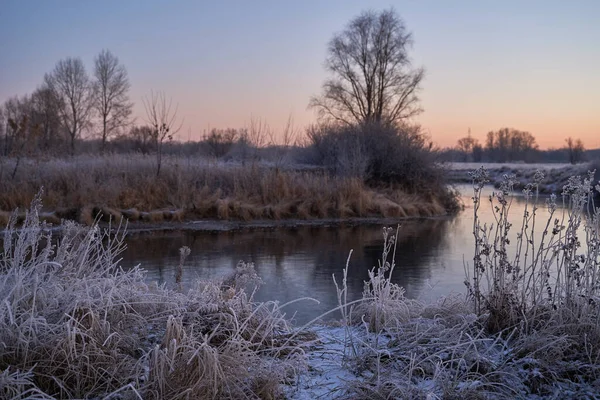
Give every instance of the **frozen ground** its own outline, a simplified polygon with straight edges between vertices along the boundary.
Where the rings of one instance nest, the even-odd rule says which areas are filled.
[[[535,170],[539,169],[543,170],[560,169],[574,166],[572,164],[564,163],[533,163],[529,164],[523,163],[484,163],[466,162],[464,163],[454,162],[446,164],[453,170],[474,170],[483,166],[487,169],[501,169],[514,170],[518,169],[525,170]]]
[[[304,400],[327,399],[335,398],[343,395],[344,382],[355,380],[356,378],[349,370],[343,366],[345,343],[344,328],[340,327],[328,327],[322,326],[314,329],[319,338],[317,344],[313,346],[307,354],[308,364],[308,372],[300,376],[294,384],[287,387],[286,393],[286,397],[291,400]]]
[[[571,176],[581,175],[585,175],[588,170],[593,170],[598,168],[592,163],[585,163],[573,165],[569,164],[528,164],[510,163],[506,164],[490,163],[448,163],[449,168],[448,173],[451,182],[458,183],[470,183],[471,179],[467,173],[483,166],[489,173],[491,185],[498,187],[500,183],[503,179],[504,175],[515,175],[517,181],[521,183],[515,187],[515,190],[521,190],[526,183],[533,182],[533,177],[536,171],[542,171],[545,176],[539,187],[540,193],[545,194],[549,194],[553,193],[560,195],[563,187]],[[600,178],[600,170],[596,173],[595,184]]]
[[[436,317],[409,321],[402,329],[406,329],[406,340],[402,344],[403,337],[380,336],[379,349],[373,349],[374,336],[358,325],[348,330],[352,334],[354,346],[358,351],[358,356],[353,354],[343,327],[316,327],[315,331],[319,337],[318,344],[308,351],[308,372],[302,375],[285,389],[286,400],[301,400],[375,398],[413,399],[433,400],[450,398],[481,399],[600,399],[600,384],[597,380],[584,382],[578,372],[579,364],[567,368],[576,372],[573,380],[557,378],[544,355],[533,352],[525,356],[519,354],[523,349],[510,347],[509,342],[499,337],[473,337],[469,331],[460,332],[454,337],[435,337],[440,334],[452,331],[452,327],[440,330],[443,323]],[[377,352],[391,359],[382,365],[378,385],[372,361]],[[462,315],[465,320],[475,321],[474,315]],[[418,333],[419,342],[412,342],[414,332]],[[403,363],[407,364],[408,369],[402,370]]]

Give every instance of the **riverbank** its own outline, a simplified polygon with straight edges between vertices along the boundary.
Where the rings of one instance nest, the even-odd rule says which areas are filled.
[[[134,223],[158,224],[187,222],[198,220],[231,221],[343,219],[352,218],[393,218],[438,216],[456,212],[459,207],[456,194],[446,188],[424,192],[409,192],[398,186],[370,186],[357,179],[329,175],[320,170],[299,167],[286,169],[258,163],[245,165],[217,162],[196,158],[165,158],[161,173],[157,177],[154,158],[138,155],[128,156],[112,156],[68,159],[22,160],[13,179],[7,173],[14,168],[8,160],[3,162],[0,183],[0,224],[5,225],[11,211],[17,208],[26,209],[41,187],[44,187],[42,219],[55,224],[63,219],[72,220],[89,226],[96,220],[117,222],[122,219]]]
[[[37,220],[39,203],[35,203],[22,229],[9,231],[0,262],[0,392],[8,398],[199,399],[251,399],[378,398],[527,398],[594,398],[600,390],[600,329],[597,304],[581,296],[580,286],[570,287],[572,297],[540,300],[540,304],[520,303],[530,293],[518,283],[533,280],[535,288],[544,287],[530,267],[525,274],[510,276],[516,270],[486,264],[495,254],[477,253],[487,270],[485,277],[503,275],[512,284],[489,291],[481,286],[483,307],[477,305],[478,296],[452,295],[427,304],[406,297],[403,288],[391,282],[396,264],[393,254],[400,231],[385,229],[379,267],[371,266],[359,300],[348,302],[350,286],[346,280],[348,265],[340,265],[331,286],[340,306],[328,312],[339,319],[338,324],[322,325],[321,318],[295,327],[286,315],[287,304],[254,301],[253,292],[261,280],[251,264],[239,263],[234,274],[218,280],[193,282],[189,289],[182,290],[180,270],[190,253],[187,247],[180,248],[180,265],[168,285],[148,284],[145,271],[139,267],[125,270],[120,266],[124,232],[107,232],[95,226],[89,228],[66,223],[55,248],[44,246],[53,242]],[[570,240],[571,225],[545,248],[563,249]],[[589,251],[586,265],[576,271],[590,271],[597,267],[598,248]],[[559,262],[568,262],[569,252],[559,253]],[[586,296],[597,299],[595,285]],[[497,251],[506,254],[506,244],[501,244]],[[314,301],[306,298],[296,300],[309,305]],[[496,239],[481,240],[483,248]],[[552,293],[563,293],[559,284]],[[564,267],[570,271],[579,261]]]
[[[588,171],[597,170],[595,181],[597,182],[600,177],[600,162],[595,161],[575,165],[569,164],[550,164],[498,163],[449,163],[447,173],[449,181],[453,183],[472,183],[472,178],[469,173],[479,168],[484,167],[489,175],[489,183],[497,188],[500,187],[505,175],[514,175],[516,182],[514,189],[520,191],[523,189],[525,184],[533,181],[536,171],[541,171],[544,175],[543,179],[539,182],[538,189],[541,194],[553,194],[560,195],[564,186],[568,183],[569,178],[573,176],[587,176]]]

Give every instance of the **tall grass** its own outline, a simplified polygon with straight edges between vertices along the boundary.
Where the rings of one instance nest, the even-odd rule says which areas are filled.
[[[222,282],[199,282],[187,294],[145,282],[145,272],[138,267],[125,271],[119,266],[118,257],[123,248],[123,230],[110,234],[95,225],[88,229],[67,221],[57,239],[39,219],[41,203],[36,197],[20,229],[16,229],[16,217],[12,217],[5,233],[0,263],[0,398],[116,398],[172,399],[257,398],[266,399],[280,397],[282,384],[304,368],[302,349],[291,337],[292,330],[276,302],[255,303],[245,288],[259,282],[252,265],[240,263],[236,274]]]
[[[481,191],[488,178],[485,171],[481,169],[473,173],[474,185],[474,216],[473,231],[475,242],[475,250],[468,287],[478,312],[490,312],[490,329],[494,331],[517,327],[527,332],[546,324],[549,318],[564,312],[574,317],[596,315],[600,292],[600,259],[599,212],[593,201],[595,191],[592,171],[585,177],[575,176],[570,179],[562,190],[562,206],[557,205],[557,196],[551,195],[540,210],[538,186],[545,176],[539,171],[523,191],[525,199],[525,210],[513,233],[513,223],[509,218],[515,182],[513,176],[506,175],[500,189],[488,198],[496,224],[483,224],[478,212],[482,202]],[[544,212],[545,216],[540,218],[540,212]]]
[[[599,261],[598,210],[591,201],[597,189],[592,172],[586,177],[573,177],[564,188],[562,205],[557,205],[557,196],[550,196],[541,207],[536,186],[544,179],[540,172],[524,191],[526,204],[523,216],[517,223],[509,217],[515,177],[506,176],[502,188],[488,197],[494,217],[493,224],[484,224],[481,219],[482,192],[487,180],[486,170],[474,171],[474,257],[467,276],[467,296],[447,296],[432,305],[403,297],[403,289],[391,283],[391,273],[396,269],[392,248],[396,238],[389,229],[384,230],[384,246],[380,264],[369,273],[361,303],[342,304],[348,290],[344,280],[337,286],[346,334],[345,363],[356,377],[343,386],[344,398],[421,398],[425,399],[492,398],[596,398],[600,388],[600,358]]]
[[[154,159],[141,156],[113,156],[82,158],[71,160],[25,160],[14,180],[7,177],[6,170],[0,173],[0,221],[5,223],[10,212],[16,208],[26,209],[41,186],[45,188],[44,205],[47,212],[41,217],[56,224],[62,219],[69,219],[90,225],[99,214],[106,220],[119,221],[122,217],[130,221],[164,222],[206,218],[227,220],[339,218],[356,217],[413,217],[439,215],[447,213],[442,199],[430,194],[409,193],[398,188],[374,189],[367,186],[359,179],[331,176],[327,174],[307,171],[284,170],[261,164],[246,166],[236,164],[214,163],[201,159],[165,157],[160,177],[155,175]]]
[[[369,271],[361,300],[348,301],[348,270],[353,267],[349,257],[341,282],[335,281],[339,303],[343,323],[345,350],[338,355],[354,378],[339,382],[335,395],[344,398],[486,399],[525,398],[594,398],[600,390],[599,236],[598,210],[591,200],[595,189],[592,177],[573,177],[564,188],[562,206],[551,196],[542,207],[535,186],[543,178],[540,174],[525,190],[526,208],[518,224],[509,218],[514,180],[507,175],[504,186],[489,197],[495,223],[486,226],[481,220],[482,191],[487,179],[485,169],[474,172],[474,257],[467,276],[467,296],[451,295],[429,305],[404,296],[404,290],[390,280],[397,271],[395,242],[402,229],[384,229],[384,243],[380,263]],[[218,282],[197,282],[188,293],[145,283],[144,273],[140,268],[124,271],[117,262],[123,243],[122,229],[110,235],[95,225],[88,229],[67,221],[57,242],[39,219],[41,201],[36,197],[19,230],[14,215],[5,233],[0,268],[0,396],[11,398],[171,398],[280,398],[286,393],[282,388],[306,369],[305,355],[310,341],[291,327],[277,302],[256,303],[249,288],[260,284],[252,265],[240,263],[235,274]],[[181,264],[189,251],[181,249]]]

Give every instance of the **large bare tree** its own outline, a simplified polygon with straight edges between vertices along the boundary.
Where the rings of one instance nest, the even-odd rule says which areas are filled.
[[[413,68],[408,53],[412,40],[412,35],[407,30],[402,20],[393,9],[380,12],[367,11],[350,21],[343,32],[335,35],[329,44],[325,67],[333,76],[323,84],[322,94],[311,99],[309,106],[315,108],[322,119],[345,124],[381,123],[386,124],[395,123],[419,114],[422,110],[419,104],[418,92],[424,75],[423,68]]]
[[[80,58],[67,58],[58,62],[53,72],[45,75],[45,84],[51,89],[58,100],[59,113],[61,120],[61,124],[67,133],[70,141],[70,152],[73,156],[75,152],[75,140],[80,137],[83,130],[88,127],[90,120],[93,96],[92,86],[89,78],[85,70],[84,64]]]
[[[152,129],[152,140],[155,146],[157,159],[157,177],[160,174],[162,162],[162,150],[165,139],[172,140],[174,136],[182,127],[184,121],[178,122],[177,113],[178,107],[173,108],[172,103],[172,99],[167,100],[163,92],[154,93],[152,91],[150,97],[145,97],[143,101],[145,109],[147,121]]]
[[[101,146],[101,150],[104,151],[108,139],[122,128],[128,125],[132,110],[133,105],[129,100],[128,93],[130,85],[126,68],[119,63],[119,59],[108,50],[104,50],[95,58],[94,71],[94,86],[95,90],[94,107],[100,116],[102,127]]]

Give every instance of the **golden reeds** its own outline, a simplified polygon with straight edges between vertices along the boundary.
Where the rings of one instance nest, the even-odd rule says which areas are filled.
[[[334,177],[319,173],[274,169],[257,164],[250,168],[241,165],[219,164],[208,165],[201,159],[191,159],[184,163],[165,158],[160,177],[156,175],[152,159],[141,156],[128,156],[108,155],[76,158],[72,160],[51,159],[34,162],[30,160],[24,160],[15,179],[0,178],[0,216],[17,208],[26,208],[40,188],[44,187],[44,203],[46,211],[56,211],[57,218],[71,219],[89,225],[98,217],[103,221],[120,221],[122,217],[132,222],[140,220],[155,223],[195,219],[247,220],[258,219],[295,219],[373,217],[415,217],[439,215],[446,212],[435,197],[416,194],[408,194],[400,189],[375,189],[357,179]]]

